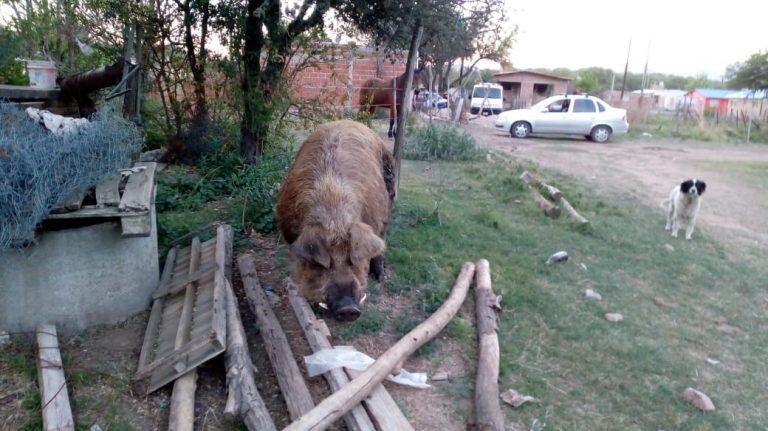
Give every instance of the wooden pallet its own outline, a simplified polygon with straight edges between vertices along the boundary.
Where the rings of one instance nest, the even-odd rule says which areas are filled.
[[[124,171],[128,178],[121,191],[122,174],[116,173],[95,187],[94,193],[96,201],[96,205],[82,205],[87,191],[81,191],[62,202],[47,216],[46,220],[103,219],[120,219],[123,237],[149,236],[151,232],[151,210],[155,195],[155,178],[157,163],[151,162],[136,162],[131,170]]]
[[[178,245],[169,251],[154,299],[136,374],[135,380],[148,380],[146,387],[147,393],[151,393],[225,350],[226,341],[225,278],[229,271],[227,263],[231,258],[231,251],[227,252],[228,225],[217,226],[215,238],[201,243],[198,237],[193,237],[191,245],[180,249]],[[186,331],[186,335],[180,338],[190,340],[177,346],[176,340]]]

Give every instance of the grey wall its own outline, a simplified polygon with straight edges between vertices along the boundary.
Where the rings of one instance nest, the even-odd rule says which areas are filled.
[[[147,237],[122,238],[119,220],[85,227],[42,233],[39,243],[25,250],[0,252],[0,331],[31,331],[38,322],[55,323],[60,331],[70,332],[101,323],[117,323],[148,307],[159,278],[156,219],[153,205],[151,235]]]

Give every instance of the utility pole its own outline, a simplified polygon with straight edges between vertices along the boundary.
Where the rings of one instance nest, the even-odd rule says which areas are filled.
[[[647,55],[643,73],[640,96],[639,104],[641,107],[643,103],[644,91],[645,89],[648,84],[647,79],[647,74],[651,43],[649,38],[649,42]]]
[[[628,68],[629,57],[631,49],[631,40],[630,38],[629,44],[625,66],[622,83],[622,87],[620,96],[620,100],[623,100],[624,93],[625,91]]]

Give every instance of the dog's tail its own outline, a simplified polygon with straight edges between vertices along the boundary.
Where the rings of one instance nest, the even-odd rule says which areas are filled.
[[[661,200],[660,206],[663,208],[667,208],[669,204],[671,201],[671,199],[666,199],[662,201]]]

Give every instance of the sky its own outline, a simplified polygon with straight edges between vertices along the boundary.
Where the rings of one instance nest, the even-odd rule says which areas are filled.
[[[768,0],[697,1],[685,0],[646,0],[634,2],[598,0],[506,0],[512,23],[519,25],[519,33],[511,54],[513,66],[519,69],[539,67],[549,68],[564,67],[574,69],[593,66],[609,68],[619,72],[623,71],[630,39],[632,43],[629,66],[630,72],[642,72],[648,55],[648,71],[693,76],[704,73],[712,79],[720,80],[727,66],[738,61],[744,61],[752,54],[761,50],[768,50],[768,37],[765,20],[768,15]]]
[[[768,0],[695,1],[691,0],[645,0],[632,2],[603,0],[505,0],[512,24],[517,24],[520,28],[510,57],[516,69],[566,67],[572,69],[594,66],[608,68],[622,73],[626,59],[628,44],[632,41],[629,71],[641,73],[648,57],[648,71],[693,76],[704,73],[712,79],[720,80],[729,64],[745,60],[753,53],[768,49],[768,35],[765,31],[765,20],[768,15]],[[7,7],[0,5],[0,17],[8,13]],[[499,67],[489,62],[478,66],[483,67]]]

